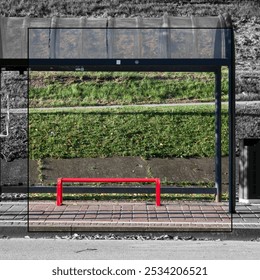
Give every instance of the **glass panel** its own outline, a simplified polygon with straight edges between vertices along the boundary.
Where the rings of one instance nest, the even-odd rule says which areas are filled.
[[[94,57],[99,58],[107,58],[106,34],[106,29],[82,29],[82,34],[81,49],[82,49],[80,58],[89,58],[89,59]]]
[[[30,29],[29,38],[29,55],[30,57],[45,58],[49,58],[49,29]]]
[[[56,33],[55,36],[55,57],[58,58],[72,58],[70,59],[76,58],[80,58],[80,45],[82,41],[81,38],[81,33],[82,33],[80,29],[61,29],[57,28],[59,29],[54,29],[52,30]]]
[[[26,51],[26,45],[23,45],[23,28],[22,30],[23,24],[23,19],[21,18],[12,18],[5,21],[4,25],[5,26],[1,27],[1,33],[3,45],[3,57],[6,58],[19,58],[23,57],[23,49],[24,47]]]
[[[194,39],[194,34],[197,30],[185,29],[171,29],[170,38],[170,44],[169,42],[171,53],[171,58],[197,58],[197,48],[196,43]]]
[[[138,39],[138,30],[132,29],[109,29],[108,31],[110,35],[110,37],[109,48],[111,53],[110,56],[112,58],[139,58],[138,46],[134,45],[139,43]]]

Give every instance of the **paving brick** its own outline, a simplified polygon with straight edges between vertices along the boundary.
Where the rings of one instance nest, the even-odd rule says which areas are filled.
[[[130,230],[132,229],[136,230],[149,229],[157,230],[164,229],[181,230],[188,231],[193,229],[198,230],[216,230],[224,228],[228,229],[231,225],[230,215],[227,210],[227,206],[223,204],[209,203],[200,203],[194,202],[182,204],[183,203],[169,203],[165,202],[163,206],[157,208],[153,203],[134,202],[125,203],[123,202],[91,201],[77,202],[67,201],[64,205],[57,207],[53,201],[49,202],[34,202],[30,204],[29,219],[30,223],[39,227],[49,229],[49,227],[57,228],[61,229],[65,228],[69,230],[76,225],[82,229],[91,228],[91,230],[112,229],[120,229],[120,227]],[[260,211],[258,207],[240,206],[240,213],[233,215],[233,224],[242,227],[246,224],[250,227],[255,227],[258,223],[260,229]],[[9,222],[10,218],[14,222],[26,221],[27,217],[26,205],[24,205],[0,204],[0,206],[4,206],[8,213],[4,213],[5,220]]]
[[[76,221],[84,219],[84,216],[86,215],[82,214],[78,214],[76,215],[74,220],[76,220]]]
[[[16,216],[17,215],[1,215],[0,217],[0,221],[9,220],[13,220]]]
[[[25,208],[26,210],[26,206],[22,205],[14,205],[13,207],[9,208],[8,212],[9,211],[15,212],[13,211],[17,212],[20,212],[24,210]]]
[[[242,219],[247,223],[259,223],[260,226],[259,220],[257,218],[253,218],[252,216],[252,218],[248,217]]]
[[[26,220],[27,218],[27,216],[23,215],[17,215],[16,217],[15,215],[13,219],[16,220]]]
[[[7,211],[14,206],[12,205],[0,205],[0,213],[3,213]]]
[[[66,207],[66,211],[78,211],[80,208],[80,206],[69,205]]]
[[[61,215],[60,219],[63,220],[72,220],[77,216],[74,214],[64,214],[62,215]]]
[[[89,207],[89,205],[81,205],[80,207],[80,211],[88,211]]]
[[[37,206],[38,205],[32,205],[34,206],[30,206],[29,211],[29,212],[40,211],[45,211],[46,210],[46,206],[45,205],[41,205]],[[61,207],[60,210],[62,209]],[[65,208],[64,206],[63,208]]]
[[[61,217],[61,215],[52,214],[50,217],[49,215],[47,221],[48,219],[51,220],[49,219],[54,220],[59,220]]]
[[[86,215],[85,213],[84,220],[92,220],[93,218],[93,220],[97,218],[97,214],[93,213],[95,214],[91,213],[93,214],[90,213],[87,213]]]

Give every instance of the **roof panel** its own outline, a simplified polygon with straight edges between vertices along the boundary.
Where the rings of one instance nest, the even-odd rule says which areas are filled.
[[[228,17],[223,16],[215,17],[170,17],[166,14],[161,18],[88,18],[84,17],[78,18],[60,18],[56,17],[50,18],[1,18],[0,25],[1,34],[0,43],[0,57],[5,58],[28,58],[51,58],[119,58],[123,59],[130,58],[163,58],[205,58],[209,59],[218,58],[226,58],[227,39],[230,29],[223,29],[227,26],[230,26],[230,22],[226,22]],[[29,41],[29,54],[27,49]]]

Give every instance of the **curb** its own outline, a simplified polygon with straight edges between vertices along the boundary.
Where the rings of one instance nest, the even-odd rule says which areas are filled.
[[[78,232],[82,233],[86,232],[93,233],[99,232],[110,233],[129,233],[133,234],[137,233],[157,233],[159,232],[170,233],[182,232],[187,233],[193,232],[200,233],[206,233],[206,232],[210,233],[221,232],[230,233],[232,229],[224,228],[207,228],[185,227],[187,228],[181,227],[174,227],[152,226],[125,226],[119,227],[121,226],[117,226],[101,225],[103,226],[93,225],[87,226],[83,225],[69,226],[60,225],[52,226],[44,225],[42,226],[30,226],[29,229],[30,232],[72,232],[76,233]]]
[[[69,231],[67,226],[65,232],[63,227],[46,227],[44,232],[41,227],[35,227],[32,229],[28,229],[27,225],[6,225],[4,226],[0,226],[0,238],[23,238],[28,236],[31,238],[56,238],[60,236],[72,236],[77,233],[83,236],[88,236],[92,237],[95,235],[99,235],[99,239],[107,239],[106,237],[113,234],[119,237],[118,239],[127,239],[127,235],[136,236],[143,236],[158,237],[163,235],[167,236],[164,240],[172,239],[176,240],[176,236],[180,239],[187,240],[232,240],[251,241],[260,239],[260,228],[237,228],[227,231],[205,231],[194,231],[190,229],[185,230],[183,229],[177,229],[173,230],[159,227],[155,230],[140,228],[135,228],[134,232],[132,228],[124,228],[124,231],[115,230],[115,228],[94,227],[90,230],[85,228],[70,227]]]

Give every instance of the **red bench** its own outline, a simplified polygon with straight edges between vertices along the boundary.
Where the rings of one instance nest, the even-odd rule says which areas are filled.
[[[56,205],[58,206],[62,205],[63,199],[63,183],[71,182],[72,183],[100,183],[98,182],[105,183],[155,183],[156,202],[156,206],[160,206],[160,179],[158,178],[58,178],[57,183],[57,190]]]

